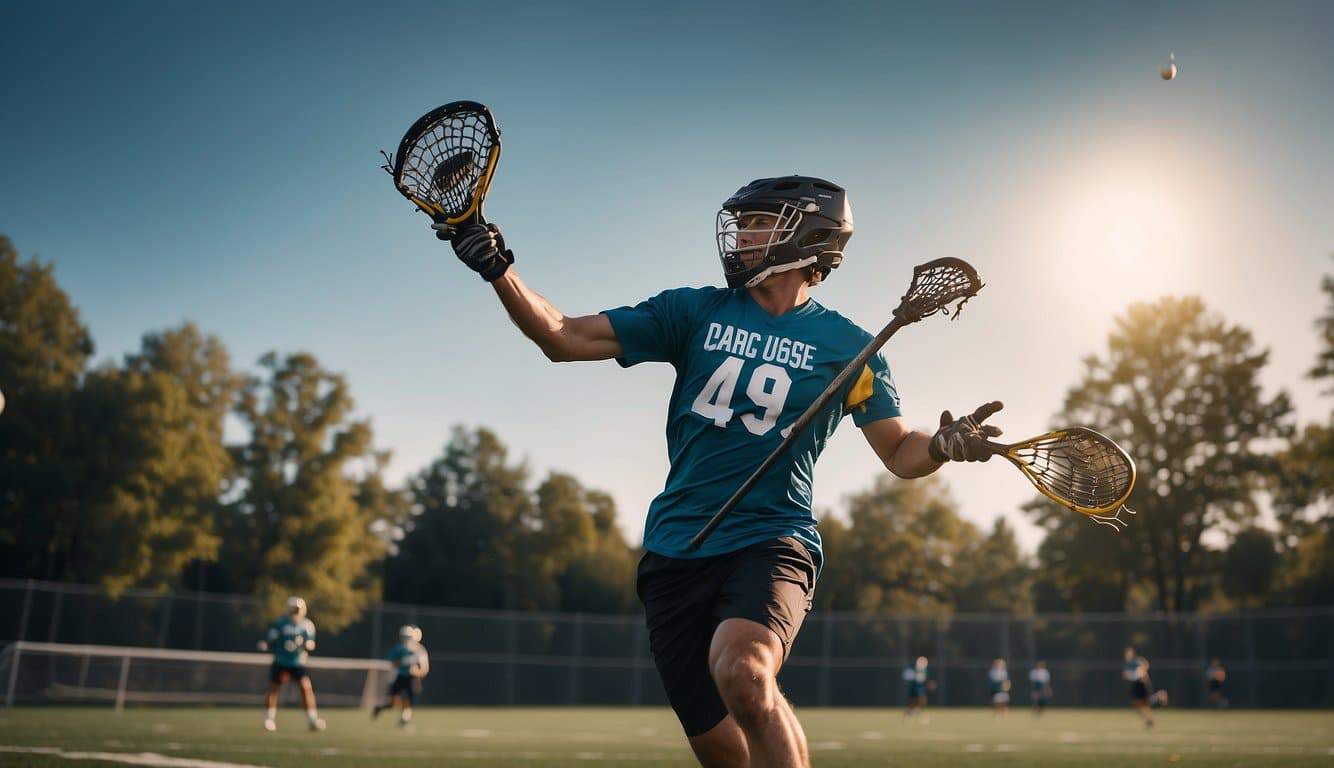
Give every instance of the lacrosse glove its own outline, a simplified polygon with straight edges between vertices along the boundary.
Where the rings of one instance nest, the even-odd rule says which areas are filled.
[[[987,461],[994,454],[986,444],[989,438],[998,436],[1003,433],[999,427],[981,424],[984,420],[1003,408],[1003,404],[997,400],[980,406],[973,414],[955,420],[947,409],[941,414],[940,427],[929,442],[928,451],[932,459],[938,462],[953,461]]]
[[[467,222],[454,227],[439,223],[431,225],[438,235],[448,237],[456,255],[466,266],[475,271],[487,282],[492,282],[502,276],[515,260],[512,251],[507,249],[502,235],[496,225]]]

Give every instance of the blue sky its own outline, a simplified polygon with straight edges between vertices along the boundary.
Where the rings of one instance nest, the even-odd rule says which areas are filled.
[[[136,348],[142,333],[192,319],[227,342],[237,367],[250,367],[265,350],[308,350],[349,378],[361,413],[373,420],[379,445],[394,449],[393,477],[419,470],[438,452],[451,424],[488,425],[539,471],[558,467],[616,495],[625,529],[637,542],[644,512],[667,470],[662,429],[672,370],[666,366],[551,365],[510,326],[489,289],[460,267],[378,168],[377,149],[391,149],[416,116],[444,102],[467,97],[490,104],[504,131],[504,153],[487,211],[504,229],[526,279],[569,314],[635,302],[666,287],[720,282],[712,229],[717,204],[751,178],[797,172],[831,178],[849,189],[858,225],[844,265],[815,297],[874,331],[886,320],[914,264],[950,254],[973,261],[989,285],[958,323],[929,322],[902,332],[887,350],[911,422],[927,428],[946,406],[960,412],[995,397],[1008,403],[996,420],[1014,437],[1045,430],[1085,355],[1100,351],[1115,314],[1132,301],[1192,292],[1274,351],[1265,385],[1291,391],[1305,420],[1329,407],[1301,375],[1314,359],[1319,276],[1334,269],[1334,52],[1334,10],[1327,4],[888,4],[397,3],[393,4],[0,3],[0,228],[26,254],[49,260],[94,332],[101,360]],[[1015,511],[1032,492],[1013,470],[997,463],[944,470],[968,517],[984,525],[1001,514],[1020,524],[1027,547],[1037,539]],[[871,482],[879,464],[849,423],[820,461],[816,497],[823,508]],[[1174,51],[1181,75],[1165,84],[1155,71]]]

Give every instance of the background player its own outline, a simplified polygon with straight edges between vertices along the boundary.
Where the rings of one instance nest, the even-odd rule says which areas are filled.
[[[406,624],[400,629],[399,636],[400,642],[388,654],[387,659],[396,666],[396,675],[389,688],[389,699],[387,703],[375,706],[372,712],[372,718],[378,717],[381,712],[394,706],[401,706],[399,725],[404,727],[412,721],[415,698],[421,693],[422,681],[429,672],[429,658],[426,650],[421,643],[422,633],[420,628]]]
[[[1033,704],[1035,716],[1041,716],[1050,703],[1052,696],[1051,677],[1045,661],[1038,661],[1029,673],[1030,693]]]
[[[923,715],[922,722],[927,722],[925,711],[929,691],[934,689],[935,683],[929,677],[929,662],[926,656],[919,656],[913,665],[904,668],[903,678],[907,685],[907,702],[904,714],[905,718],[910,718],[919,713]]]
[[[950,460],[984,461],[991,456],[984,441],[1001,430],[980,423],[1002,407],[996,401],[957,421],[946,411],[935,435],[912,431],[904,423],[889,366],[876,354],[816,418],[813,424],[698,551],[688,541],[782,439],[786,430],[872,336],[810,298],[808,291],[840,265],[854,225],[844,189],[822,179],[794,176],[753,181],[724,202],[717,218],[717,246],[728,287],[670,289],[641,303],[583,317],[568,317],[520,280],[497,227],[467,224],[447,230],[458,258],[490,282],[514,323],[553,361],[616,359],[623,367],[643,362],[670,362],[678,375],[669,403],[667,439],[671,465],[666,484],[648,512],[636,589],[645,607],[651,652],[673,708],[699,761],[706,766],[808,766],[805,734],[775,681],[809,608],[823,555],[811,504],[814,463],[843,416],[849,413],[887,469],[904,478],[926,476]]]
[[[1152,705],[1152,687],[1148,672],[1148,661],[1143,657],[1137,655],[1133,647],[1126,647],[1123,656],[1125,662],[1122,675],[1124,680],[1130,682],[1130,705],[1141,717],[1146,728],[1151,728],[1155,725],[1151,709]]]
[[[306,617],[307,609],[305,601],[301,597],[293,596],[287,599],[287,614],[281,617],[271,626],[263,640],[259,641],[258,646],[261,651],[270,650],[273,654],[273,660],[270,670],[268,691],[266,695],[266,715],[264,726],[267,731],[275,731],[278,696],[283,683],[290,680],[298,682],[310,730],[321,731],[326,727],[325,721],[318,717],[313,687],[305,666],[309,653],[315,649],[315,628],[313,622]]]
[[[993,715],[1002,718],[1006,715],[1010,698],[1011,682],[1009,678],[1007,666],[1004,659],[997,658],[993,662],[988,674],[989,678],[990,697],[993,705]]]
[[[1224,693],[1224,686],[1227,675],[1220,658],[1214,657],[1206,671],[1207,697],[1206,701],[1209,706],[1222,709],[1228,707],[1228,700]]]

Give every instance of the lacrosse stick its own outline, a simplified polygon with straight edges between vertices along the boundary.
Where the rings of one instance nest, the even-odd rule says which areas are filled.
[[[1129,455],[1107,436],[1088,428],[1073,427],[1050,432],[1015,444],[986,443],[994,454],[1003,456],[1017,467],[1041,493],[1056,502],[1118,532],[1129,524],[1120,517],[1122,513],[1136,514],[1123,504],[1133,489],[1136,478],[1135,464]]]
[[[397,190],[435,221],[453,227],[469,220],[484,224],[482,205],[491,183],[500,155],[500,133],[488,108],[476,102],[457,101],[435,109],[418,119],[405,133],[393,158],[381,151],[386,163],[381,167],[392,176]],[[438,231],[436,236],[447,240],[449,231]]]

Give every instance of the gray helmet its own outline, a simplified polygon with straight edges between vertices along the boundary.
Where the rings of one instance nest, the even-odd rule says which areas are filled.
[[[771,274],[811,266],[820,271],[822,279],[842,262],[844,247],[854,231],[854,222],[845,190],[837,185],[818,178],[793,175],[755,180],[742,188],[724,202],[717,218],[716,235],[719,252],[728,286],[734,288],[754,286]],[[753,230],[751,244],[741,246],[738,237],[747,214],[767,213],[776,219],[771,229]]]

